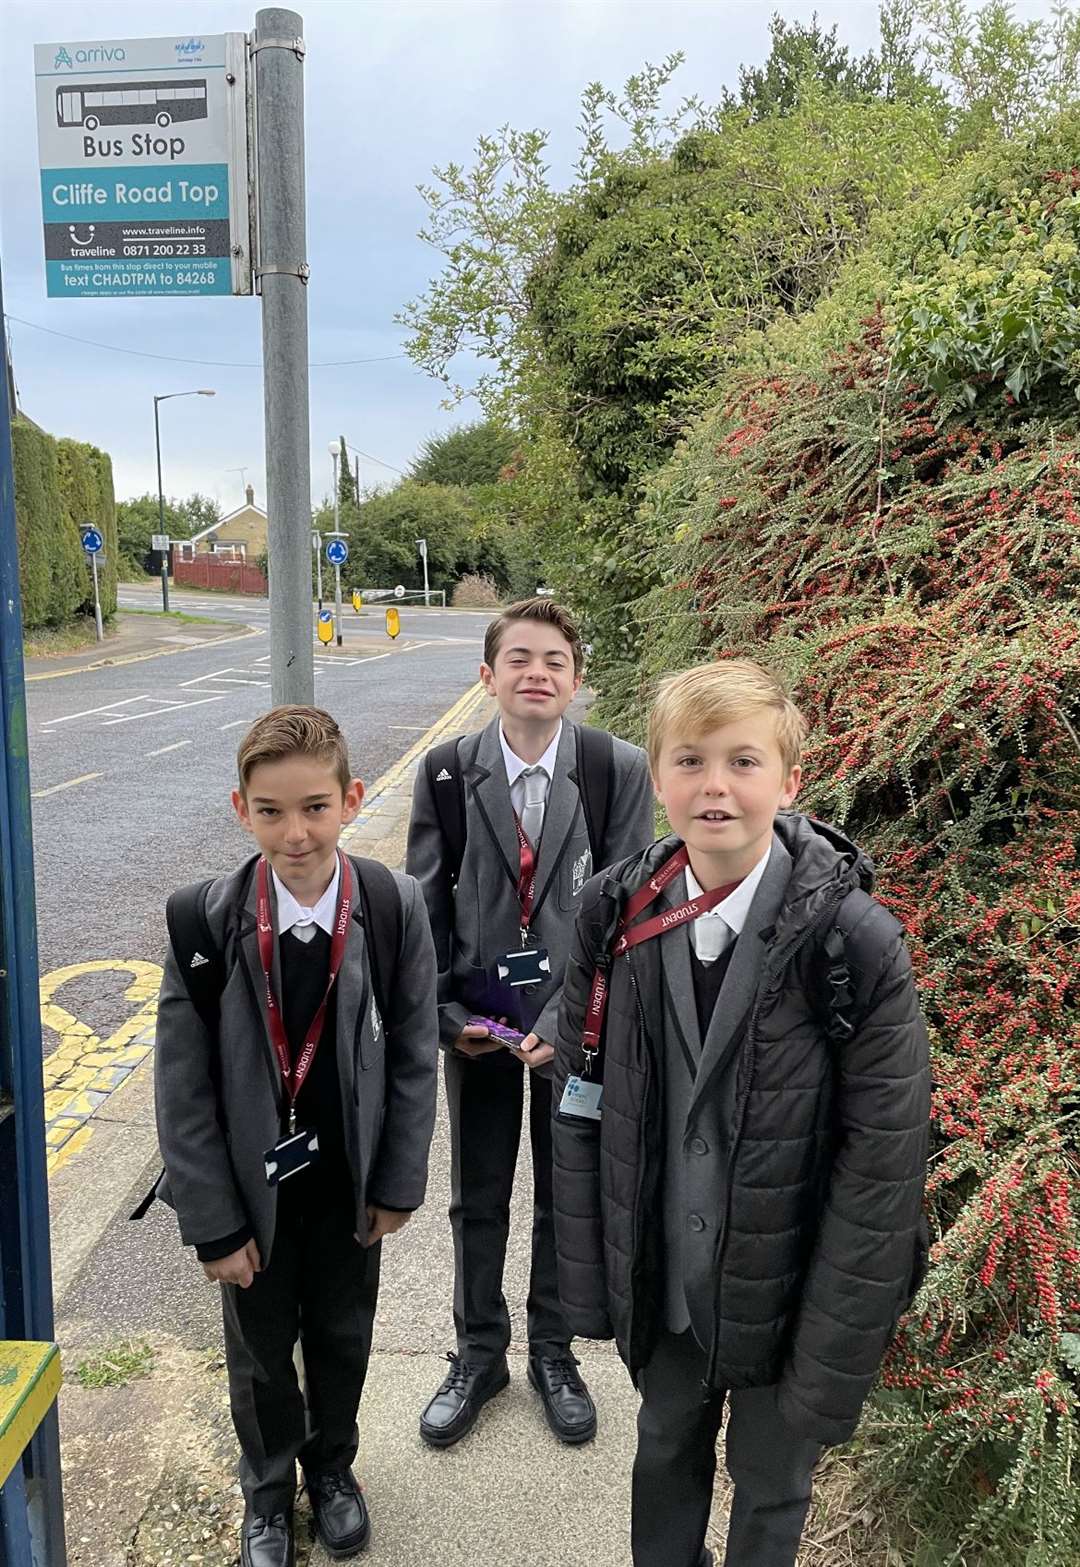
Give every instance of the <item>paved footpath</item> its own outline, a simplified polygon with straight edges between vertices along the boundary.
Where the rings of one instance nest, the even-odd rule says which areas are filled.
[[[122,1059],[108,1064],[125,1078],[93,1117],[94,1137],[53,1174],[51,1183],[58,1329],[67,1375],[60,1403],[71,1567],[233,1566],[242,1505],[234,1476],[235,1452],[221,1349],[217,1292],[177,1240],[173,1216],[158,1204],[140,1225],[125,1217],[157,1172],[150,1057],[153,999],[133,997],[143,1010]],[[450,1141],[441,1090],[427,1203],[400,1236],[386,1241],[373,1357],[361,1411],[360,1474],[372,1509],[374,1534],[366,1560],[408,1567],[629,1567],[628,1523],[636,1396],[611,1345],[576,1346],[599,1409],[599,1436],[587,1448],[567,1449],[550,1434],[526,1377],[524,1322],[530,1226],[528,1149],[522,1151],[506,1280],[514,1333],[511,1387],[488,1406],[472,1434],[452,1450],[434,1453],[418,1439],[417,1415],[445,1373],[444,1353],[452,1344],[452,1253],[448,1221]],[[413,776],[424,751],[444,735],[475,729],[489,716],[481,688],[473,686],[373,785],[365,810],[348,835],[347,848],[401,865]],[[150,1346],[154,1359],[149,1374],[108,1389],[84,1389],[73,1376],[80,1363],[125,1342]],[[305,1504],[300,1501],[298,1567],[325,1567],[328,1558],[309,1542]],[[711,1544],[720,1548],[724,1507],[720,1489]],[[803,1558],[803,1567],[823,1567],[835,1558],[815,1552]]]

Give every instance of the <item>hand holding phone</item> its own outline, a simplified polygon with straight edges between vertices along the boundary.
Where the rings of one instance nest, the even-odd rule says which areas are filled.
[[[522,1033],[494,1019],[487,1017],[471,1017],[468,1021],[468,1027],[483,1027],[487,1029],[490,1038],[510,1049],[517,1048],[525,1037]]]

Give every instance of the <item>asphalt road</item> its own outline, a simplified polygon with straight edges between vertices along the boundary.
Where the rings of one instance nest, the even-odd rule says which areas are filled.
[[[174,886],[229,870],[249,851],[250,840],[235,821],[228,797],[235,781],[235,751],[246,726],[270,704],[268,631],[262,628],[243,640],[163,657],[32,683],[27,688],[40,964],[43,977],[71,965],[106,960],[162,961],[165,940],[164,901]],[[476,679],[487,615],[404,611],[401,638],[391,644],[375,621],[355,624],[341,653],[317,654],[316,701],[334,712],[349,738],[354,771],[369,784],[387,770]],[[108,971],[65,978],[58,993],[59,1003],[100,1035],[108,1034],[132,1011],[122,992],[132,976]],[[218,616],[266,626],[266,601],[223,600],[213,606]],[[123,598],[154,597],[150,591],[123,589]],[[46,1029],[45,1054],[58,1042]]]

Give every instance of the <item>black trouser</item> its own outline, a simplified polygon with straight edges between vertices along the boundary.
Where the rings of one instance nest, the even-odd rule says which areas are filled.
[[[502,1286],[510,1219],[510,1204],[521,1136],[525,1077],[529,1078],[529,1122],[534,1180],[531,1272],[527,1306],[527,1326],[530,1349],[535,1355],[565,1354],[570,1338],[558,1297],[552,1194],[551,1081],[532,1072],[503,1049],[470,1060],[447,1053],[445,1072],[451,1131],[452,1181],[450,1214],[455,1250],[454,1317],[460,1355],[476,1365],[488,1365],[504,1354],[511,1338],[510,1318]]]
[[[223,1313],[232,1416],[241,1448],[240,1479],[247,1503],[256,1514],[271,1514],[291,1507],[295,1495],[297,1458],[309,1474],[352,1465],[358,1446],[356,1418],[367,1369],[379,1279],[380,1243],[365,1249],[354,1240],[355,1216],[351,1201],[321,1202],[302,1189],[291,1191],[287,1183],[280,1190],[271,1262],[247,1290],[223,1285]],[[299,1387],[293,1355],[298,1336],[302,1346],[307,1405]]]
[[[721,1424],[725,1394],[702,1387],[708,1360],[691,1332],[675,1335],[664,1331],[638,1381],[642,1399],[638,1420],[638,1446],[633,1469],[632,1502],[632,1550],[634,1567],[700,1567],[711,1507],[716,1464],[716,1443]],[[799,1437],[786,1427],[777,1409],[775,1386],[730,1392],[726,1437],[726,1465],[734,1486],[724,1567],[793,1567],[811,1496],[813,1470],[822,1451],[819,1445]]]

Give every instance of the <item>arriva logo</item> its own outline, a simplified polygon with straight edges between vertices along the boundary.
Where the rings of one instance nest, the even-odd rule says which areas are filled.
[[[187,56],[200,55],[205,49],[204,41],[191,38],[186,41],[176,43],[175,49],[176,55]]]
[[[58,48],[54,61],[54,71],[62,68],[73,69],[77,66],[122,62],[126,60],[126,49],[122,46],[107,46],[101,45],[88,48],[76,48],[70,52],[64,45]]]

